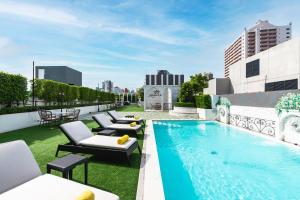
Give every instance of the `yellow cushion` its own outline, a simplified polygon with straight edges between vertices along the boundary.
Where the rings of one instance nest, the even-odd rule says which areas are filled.
[[[141,118],[139,116],[135,116],[134,118],[135,120],[139,120]]]
[[[134,122],[130,123],[131,128],[132,127],[135,127],[137,125],[136,122]]]
[[[93,192],[89,190],[85,190],[87,191],[84,191],[81,195],[76,198],[76,200],[95,200],[95,196]]]
[[[127,135],[125,135],[123,136],[119,138],[118,138],[117,142],[118,144],[122,144],[126,143],[129,139],[129,136]]]

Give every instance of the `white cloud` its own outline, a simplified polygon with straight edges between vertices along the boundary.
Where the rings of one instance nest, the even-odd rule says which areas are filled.
[[[87,23],[82,21],[75,16],[68,12],[61,9],[54,8],[41,6],[37,5],[9,2],[0,2],[0,13],[5,14],[13,15],[21,17],[25,17],[39,20],[40,21],[48,22],[57,24],[66,25],[70,25],[80,27],[87,27],[88,25]]]

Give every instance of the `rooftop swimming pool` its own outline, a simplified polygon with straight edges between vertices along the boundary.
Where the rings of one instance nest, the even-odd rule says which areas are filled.
[[[183,199],[192,200],[196,199],[211,200],[232,200],[239,199],[264,200],[268,199],[277,200],[286,200],[300,199],[300,151],[282,144],[268,139],[250,134],[245,131],[215,122],[193,120],[185,121],[180,121],[166,120],[164,121],[153,121],[153,125],[157,147],[164,190],[166,200],[179,200]]]

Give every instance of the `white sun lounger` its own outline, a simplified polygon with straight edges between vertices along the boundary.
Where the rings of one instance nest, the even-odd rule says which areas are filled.
[[[107,112],[112,118],[115,123],[122,122],[130,123],[135,122],[139,124],[141,124],[145,121],[141,118],[140,119],[136,119],[133,117],[123,117],[119,115],[119,113],[114,110],[109,111]]]
[[[110,129],[115,130],[120,133],[124,133],[133,134],[137,137],[137,133],[141,130],[143,131],[142,127],[141,125],[137,125],[133,127],[130,126],[130,124],[123,124],[113,123],[108,119],[106,115],[101,113],[102,114],[93,115],[92,117],[99,125],[105,129]]]
[[[58,155],[59,151],[66,151],[76,153],[82,153],[98,155],[102,155],[107,154],[112,155],[112,157],[116,154],[120,154],[125,155],[129,164],[130,164],[130,156],[137,147],[141,154],[140,148],[138,142],[136,138],[130,138],[126,143],[122,144],[118,144],[117,141],[120,138],[115,136],[110,136],[94,135],[90,130],[83,122],[79,121],[74,121],[76,122],[71,122],[63,124],[59,127],[66,136],[69,139],[70,143],[58,145],[56,156]]]
[[[16,200],[20,199],[25,200],[75,200],[83,191],[89,190],[93,192],[96,200],[118,200],[119,197],[111,193],[102,190],[65,179],[49,174],[42,175],[38,165],[35,160],[30,150],[24,141],[16,141],[0,144],[0,200]]]

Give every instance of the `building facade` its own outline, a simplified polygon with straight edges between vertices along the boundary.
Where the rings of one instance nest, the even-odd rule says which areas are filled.
[[[300,88],[300,38],[295,38],[263,51],[245,59],[239,61],[229,66],[229,77],[216,79],[209,81],[209,87],[203,91],[207,94],[214,94],[218,95],[223,94],[229,94],[263,92],[273,91],[292,90]]]
[[[113,92],[113,82],[109,80],[105,80],[107,81],[102,82],[102,90],[106,92]]]
[[[36,66],[36,68],[35,77],[38,79],[45,79],[52,80],[56,81],[61,82],[72,85],[82,86],[82,72],[78,71],[67,66]]]
[[[147,74],[145,79],[144,92],[144,109],[147,110],[168,110],[172,109],[173,106],[177,99],[179,92],[181,84],[184,83],[184,75],[182,74],[177,74],[175,75],[170,73],[166,70],[158,70],[157,74]]]
[[[254,27],[247,30],[246,27],[244,30],[240,37],[239,37],[225,50],[224,57],[224,75],[226,78],[229,77],[229,66],[239,61],[239,60],[243,60],[256,54],[266,50],[288,40],[290,40],[292,36],[291,32],[292,27],[291,23],[287,25],[283,26],[276,26],[270,23],[266,19],[265,21],[259,20]]]

